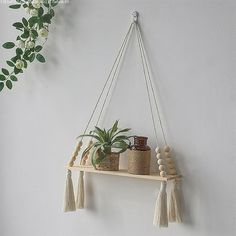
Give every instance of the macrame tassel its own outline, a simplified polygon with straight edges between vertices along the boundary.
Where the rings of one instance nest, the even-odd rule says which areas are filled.
[[[68,170],[67,175],[65,191],[64,204],[64,212],[73,211],[75,211],[76,210],[75,203],[74,193],[73,184],[71,176],[71,172],[72,171]]]
[[[156,203],[154,215],[153,223],[156,227],[157,225],[160,227],[168,227],[168,222],[167,205],[167,198],[166,187],[167,183],[164,181],[162,181],[160,191],[157,198]]]
[[[179,194],[177,185],[177,181],[174,181],[171,192],[170,200],[169,205],[169,221],[171,222],[175,222],[182,223],[182,214],[180,204]]]
[[[83,209],[84,207],[84,172],[82,171],[80,171],[79,176],[78,182],[78,186],[76,200],[76,208],[79,209]]]
[[[168,216],[169,222],[175,222],[176,220],[175,207],[174,192],[172,189],[171,192],[169,204],[169,209]]]

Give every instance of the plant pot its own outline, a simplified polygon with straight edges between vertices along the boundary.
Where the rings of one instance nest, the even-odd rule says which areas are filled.
[[[128,150],[128,173],[138,175],[149,175],[150,173],[150,164],[151,154],[151,150],[142,151],[138,150]]]
[[[110,153],[109,155],[108,153],[106,157],[100,164],[96,165],[96,169],[98,170],[107,171],[118,171],[119,169],[119,154],[115,153]]]

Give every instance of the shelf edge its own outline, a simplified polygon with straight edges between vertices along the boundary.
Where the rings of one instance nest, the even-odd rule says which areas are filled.
[[[136,175],[130,174],[126,171],[128,170],[112,171],[105,171],[95,170],[93,167],[89,166],[82,166],[78,165],[73,167],[67,166],[66,168],[72,171],[82,171],[90,173],[108,175],[110,175],[124,177],[132,178],[149,180],[160,181],[168,181],[182,178],[182,176],[180,175],[169,175],[165,177],[162,177],[156,174],[157,173],[152,173],[149,175]]]

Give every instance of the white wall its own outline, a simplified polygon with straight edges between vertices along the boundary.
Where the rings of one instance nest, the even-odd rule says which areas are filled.
[[[0,94],[0,153],[1,157],[0,172],[0,236],[74,236],[78,235],[91,236],[145,235],[218,236],[231,236],[235,234],[235,185],[234,181],[235,165],[235,128],[235,46],[236,2],[232,0],[110,0],[71,0],[69,4],[59,7],[57,17],[44,52],[48,62],[44,65],[35,63],[21,77],[11,92],[6,90]],[[86,175],[86,209],[75,213],[62,213],[61,209],[65,175],[65,166],[75,146],[75,137],[82,132],[100,90],[113,61],[130,21],[130,13],[134,10],[139,11],[145,42],[151,63],[156,84],[159,88],[159,97],[169,141],[174,150],[178,164],[184,177],[182,186],[184,199],[185,221],[183,225],[171,224],[169,228],[160,230],[152,226],[154,206],[159,183],[150,181],[94,175]],[[130,126],[134,128],[134,132],[150,136],[150,144],[154,145],[154,138],[143,81],[137,47],[135,45],[128,51],[125,63],[104,120],[107,125],[119,118],[123,127]],[[22,16],[18,11],[9,10],[6,4],[0,5],[1,26],[0,44],[13,39],[17,33],[9,26]],[[0,64],[4,66],[4,60],[12,55],[9,51],[1,49]],[[143,105],[139,110],[136,100]]]

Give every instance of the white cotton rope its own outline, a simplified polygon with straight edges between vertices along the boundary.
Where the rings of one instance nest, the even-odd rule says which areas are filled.
[[[150,108],[151,114],[154,130],[155,135],[156,139],[157,143],[158,142],[158,138],[157,131],[155,123],[154,115],[152,106],[150,93],[148,85],[147,77],[144,61],[143,52],[141,46],[140,39],[138,35],[138,29],[137,31],[138,23],[135,24],[135,29],[138,41],[139,48],[140,52],[141,59],[143,72],[144,74],[145,84],[147,92],[148,99]]]
[[[92,120],[104,93],[109,81],[110,81],[110,85],[109,86],[101,109],[97,120],[96,125],[97,126],[100,120],[102,114],[109,94],[113,83],[114,83],[117,73],[117,71],[119,67],[126,48],[130,39],[130,36],[133,29],[133,23],[132,23],[129,28],[122,43],[121,48],[120,48],[117,56],[114,62],[111,70],[101,92],[93,110],[88,122],[85,128],[84,133],[85,134]],[[84,207],[85,196],[84,181],[84,172],[80,171],[79,175],[77,191],[75,204],[73,205],[74,200],[72,199],[74,197],[74,190],[73,193],[73,197],[72,196],[72,191],[71,186],[73,188],[72,180],[71,177],[71,173],[69,174],[70,179],[69,184],[65,186],[68,190],[68,186],[70,186],[70,188],[67,192],[71,193],[66,195],[67,197],[65,201],[71,203],[72,203],[71,209],[75,210],[75,208],[79,209],[83,209]],[[74,154],[71,163],[73,165],[76,158],[78,154],[78,152],[77,151],[75,156]],[[82,143],[83,138],[82,136],[80,143]],[[90,142],[91,144],[92,140],[91,138]],[[82,159],[81,162],[83,164]],[[70,200],[67,199],[69,198]]]
[[[166,148],[164,149],[169,149],[168,145],[167,144],[166,135],[164,130],[160,113],[160,109],[159,109],[157,100],[155,92],[152,78],[150,75],[150,68],[147,57],[144,45],[140,28],[137,22],[136,27],[136,29],[138,33],[139,42],[139,46],[141,49],[142,64],[144,61],[147,73],[147,76],[151,89],[157,113],[160,126],[164,142],[165,142]],[[176,222],[181,223],[182,221],[182,213],[180,203],[180,198],[178,189],[177,184],[178,186],[177,180],[175,180],[172,186],[171,194],[169,204],[169,208],[168,217],[170,222]],[[162,217],[158,218],[159,217],[154,217],[154,222],[155,220],[166,219],[163,221],[167,221],[166,212],[164,212]],[[156,207],[155,213],[155,215],[158,214],[163,214],[159,211],[161,209]],[[146,77],[145,76],[147,90],[150,90],[149,89],[147,83]],[[158,203],[162,205],[164,201],[165,204],[166,200],[166,198],[162,203]],[[162,198],[158,196],[159,201]],[[159,225],[161,225],[161,222],[159,222]],[[150,92],[148,91],[149,96]],[[159,196],[161,193],[160,191]],[[164,225],[166,225],[165,222]],[[149,100],[150,102],[150,97]]]
[[[167,143],[166,135],[164,130],[162,121],[160,111],[157,100],[155,91],[154,86],[151,75],[150,74],[150,67],[148,62],[144,45],[142,37],[140,28],[137,22],[136,27],[138,40],[142,58],[143,68],[147,67],[146,68],[147,74],[146,72],[145,78],[147,81],[147,77],[148,78],[152,93],[153,98],[154,100],[156,111],[157,111],[158,119],[160,126],[163,138],[164,141],[166,146],[168,146]],[[146,83],[147,85],[147,82]],[[149,93],[150,95],[150,92]]]
[[[114,64],[114,67],[112,67],[112,69],[109,75],[111,75],[113,70],[114,69],[114,72],[112,77],[111,82],[108,89],[103,103],[102,106],[101,110],[99,114],[98,119],[96,123],[96,127],[98,125],[101,118],[102,112],[103,114],[104,108],[111,90],[113,83],[114,85],[115,80],[117,77],[118,68],[120,67],[122,59],[125,53],[128,46],[133,29],[134,23],[131,23],[130,27],[126,35],[124,42],[124,44],[122,44],[121,50],[118,56],[116,66]],[[114,68],[115,67],[115,70]]]
[[[157,198],[154,213],[153,223],[155,226],[164,227],[168,227],[168,221],[167,202],[167,198],[166,187],[167,183],[164,181],[161,182],[161,187]],[[155,100],[155,96],[154,89],[152,85],[150,75],[149,68],[147,65],[147,61],[145,57],[144,48],[142,45],[142,40],[139,29],[138,24],[136,22],[135,26],[138,43],[141,57],[142,65],[144,76],[147,93],[151,114],[156,140],[158,142],[156,125],[155,122],[153,110],[151,101],[151,97],[147,78],[149,78],[149,82],[153,92],[154,101]],[[162,129],[162,133],[165,144],[167,144],[163,127],[162,126],[161,115],[160,117],[159,109],[157,103],[156,104],[156,108],[160,125]],[[166,172],[162,171],[161,174],[162,174],[166,175]]]
[[[107,99],[116,75],[117,69],[119,67],[121,59],[124,53],[124,50],[127,46],[127,44],[130,38],[131,33],[130,35],[132,28],[133,30],[133,24],[132,22],[122,42],[122,44],[120,48],[110,71],[104,85],[96,103],[93,110],[88,122],[83,133],[84,134],[86,133],[94,116],[102,97],[108,85],[108,82],[111,80],[108,90],[101,109],[99,113],[98,119],[96,123],[96,126],[99,122],[101,117],[101,115],[104,109],[105,104]],[[113,72],[113,76],[111,78],[111,76]],[[83,137],[82,138],[83,140]]]

